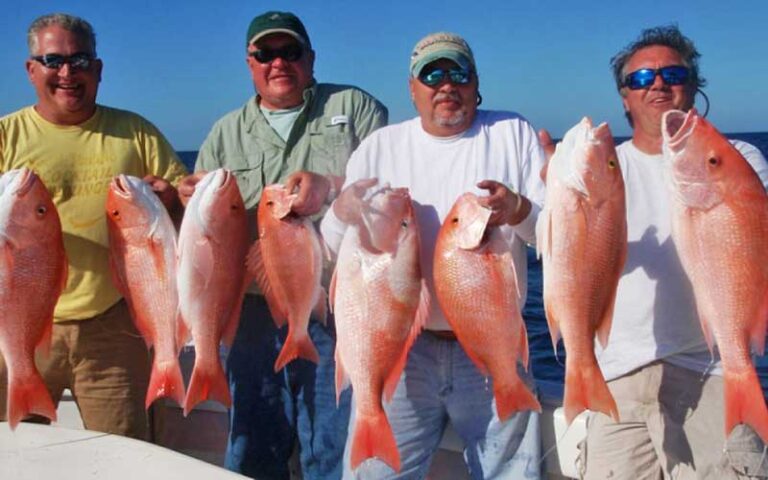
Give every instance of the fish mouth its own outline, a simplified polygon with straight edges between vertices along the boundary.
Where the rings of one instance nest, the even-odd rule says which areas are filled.
[[[23,196],[29,192],[33,187],[38,179],[37,175],[31,170],[26,168],[22,168],[18,173],[15,179],[16,186],[12,193],[19,196]]]
[[[124,198],[131,198],[132,194],[131,190],[129,187],[130,182],[125,174],[120,174],[114,177],[111,183],[111,187],[114,192],[118,195]]]
[[[686,112],[679,110],[671,110],[664,113],[662,119],[662,132],[664,143],[672,153],[678,153],[684,149],[688,139],[694,131],[698,117],[697,110],[693,107],[690,111]]]

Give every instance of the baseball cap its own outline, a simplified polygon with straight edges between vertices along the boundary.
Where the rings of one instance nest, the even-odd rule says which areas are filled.
[[[419,41],[415,46],[411,55],[410,62],[410,72],[411,76],[416,77],[427,64],[443,58],[453,61],[462,68],[469,70],[476,71],[476,67],[473,54],[467,42],[460,36],[452,33],[444,32],[436,32],[428,35]]]
[[[250,45],[266,35],[277,33],[284,33],[292,36],[304,45],[311,48],[311,44],[308,35],[304,26],[300,19],[295,14],[288,12],[270,11],[255,17],[251,22],[247,31],[246,40],[246,46]]]

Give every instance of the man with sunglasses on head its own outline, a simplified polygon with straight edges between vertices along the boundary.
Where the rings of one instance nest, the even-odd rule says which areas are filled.
[[[38,17],[29,27],[27,37],[30,55],[26,62],[27,75],[37,94],[36,104],[0,118],[0,172],[26,167],[34,170],[49,190],[60,216],[68,265],[67,284],[55,308],[50,354],[37,357],[37,365],[56,404],[66,387],[73,391],[85,428],[148,440],[148,425],[144,402],[149,380],[151,358],[144,342],[132,322],[127,305],[112,282],[109,264],[109,249],[104,207],[110,180],[119,173],[137,176],[148,182],[171,213],[181,214],[177,192],[169,182],[181,179],[187,173],[170,144],[154,126],[137,114],[96,104],[103,63],[97,56],[95,35],[88,21],[66,14],[51,14]],[[5,369],[0,355],[0,419],[6,415],[6,388]]]
[[[671,237],[671,222],[668,187],[665,180],[662,150],[662,114],[672,109],[688,110],[693,108],[696,91],[706,83],[699,75],[698,52],[690,39],[682,35],[676,26],[649,28],[611,60],[614,77],[633,136],[616,148],[626,186],[628,235],[627,261],[618,287],[609,344],[603,351],[596,342],[597,358],[618,407],[621,422],[617,423],[601,413],[588,416],[587,438],[581,445],[581,468],[585,479],[625,479],[696,478],[719,479],[764,477],[768,472],[762,442],[750,427],[738,425],[726,443],[724,429],[723,384],[719,362],[714,362],[703,336],[690,284],[683,270]],[[756,148],[743,142],[732,141],[736,147],[754,167],[764,184],[768,185],[768,164]]]
[[[289,190],[297,189],[298,197],[292,205],[293,213],[318,217],[327,207],[341,185],[347,160],[362,139],[387,122],[387,110],[378,100],[358,88],[316,82],[313,75],[315,53],[303,23],[292,13],[270,11],[255,17],[248,28],[246,38],[246,61],[257,93],[239,109],[226,115],[215,124],[201,147],[195,166],[196,174],[185,179],[179,189],[183,202],[193,193],[195,184],[206,171],[222,167],[232,170],[236,177],[248,212],[252,238],[256,237],[256,213],[263,186],[283,182]],[[289,479],[288,460],[298,439],[303,479],[332,479],[341,477],[341,462],[349,414],[349,395],[342,396],[337,409],[334,383],[335,367],[335,334],[332,323],[322,324],[314,317],[310,320],[309,334],[320,356],[319,365],[303,359],[295,360],[276,373],[273,366],[286,339],[287,327],[276,328],[263,297],[253,286],[245,296],[238,330],[226,362],[233,403],[230,412],[231,426],[225,461],[226,468],[255,478]]]
[[[521,410],[502,422],[495,409],[492,381],[481,373],[463,350],[436,301],[432,271],[434,248],[440,226],[458,197],[469,190],[481,196],[483,204],[493,211],[489,224],[500,227],[508,240],[521,289],[521,307],[525,302],[527,278],[526,243],[534,243],[534,226],[543,201],[544,187],[538,175],[545,159],[533,128],[522,116],[511,112],[480,110],[479,78],[473,53],[465,40],[456,34],[441,32],[426,36],[415,45],[410,60],[410,94],[419,116],[379,130],[362,142],[349,161],[344,189],[321,223],[322,234],[332,250],[337,251],[347,226],[361,220],[361,198],[376,184],[408,188],[415,204],[421,239],[421,266],[432,296],[430,319],[413,346],[391,402],[384,402],[385,413],[393,430],[402,465],[398,473],[375,457],[351,469],[352,430],[346,445],[344,479],[424,479],[449,420],[463,440],[468,471],[473,479],[540,479],[540,448],[539,413]],[[518,360],[510,356],[508,368],[517,368],[523,380],[534,390],[531,372],[526,372]]]

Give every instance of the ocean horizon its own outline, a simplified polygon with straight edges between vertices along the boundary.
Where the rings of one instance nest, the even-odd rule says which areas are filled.
[[[541,394],[558,397],[562,396],[564,376],[565,352],[561,341],[559,342],[556,356],[553,347],[544,313],[542,295],[542,277],[540,261],[536,258],[535,249],[528,248],[528,297],[523,312],[529,339],[529,348],[530,364]],[[767,159],[768,157],[768,132],[743,132],[725,135],[730,139],[737,139],[751,144],[758,148]],[[756,362],[758,373],[764,393],[768,393],[768,356],[758,357]],[[197,151],[178,151],[177,153],[188,169],[192,172],[197,155]],[[617,145],[628,139],[628,137],[615,137]]]

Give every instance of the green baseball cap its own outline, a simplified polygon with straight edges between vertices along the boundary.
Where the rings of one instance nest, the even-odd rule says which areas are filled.
[[[304,26],[300,19],[295,14],[288,12],[270,11],[255,17],[251,22],[247,31],[246,40],[246,46],[250,45],[266,35],[277,33],[284,33],[292,36],[305,46],[311,48],[311,44],[308,35]]]
[[[443,58],[453,61],[462,68],[473,71],[477,71],[473,54],[467,42],[460,36],[452,33],[444,32],[436,32],[428,35],[419,41],[415,46],[411,55],[410,62],[410,73],[412,77],[417,77],[425,65]]]

